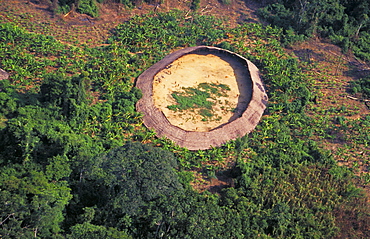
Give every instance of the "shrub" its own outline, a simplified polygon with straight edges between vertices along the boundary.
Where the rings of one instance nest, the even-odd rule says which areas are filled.
[[[96,1],[94,0],[80,0],[78,4],[77,11],[81,13],[89,15],[93,17],[97,17],[99,15],[98,10],[98,6],[97,8]]]

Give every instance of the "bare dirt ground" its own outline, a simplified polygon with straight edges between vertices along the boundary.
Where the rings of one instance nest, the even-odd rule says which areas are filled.
[[[241,115],[246,108],[250,100],[250,94],[251,84],[247,67],[231,57],[219,54],[188,54],[178,59],[161,71],[154,77],[153,88],[153,95],[155,106],[161,110],[172,124],[188,131],[208,131],[230,122]],[[167,108],[167,106],[177,104],[176,100],[170,95],[174,92],[181,92],[185,88],[193,87],[195,88],[201,83],[210,83],[227,85],[230,89],[225,96],[222,96],[212,100],[215,104],[212,110],[213,116],[204,120],[203,116],[200,115],[198,110],[191,109],[183,111],[174,111]]]

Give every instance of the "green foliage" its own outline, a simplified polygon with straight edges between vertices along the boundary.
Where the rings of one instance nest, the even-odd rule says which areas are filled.
[[[0,89],[2,90],[0,93],[0,116],[5,117],[11,117],[11,116],[17,109],[17,98],[18,94],[15,91],[15,87],[14,87],[10,84],[9,80],[3,80],[1,81],[0,82]]]
[[[66,77],[61,74],[52,74],[50,75],[46,75],[42,84],[40,87],[40,101],[52,107],[56,107],[61,109],[62,115],[68,117],[72,117],[77,110],[78,106],[89,103],[88,94],[89,94],[90,80],[82,75],[73,77],[74,78]]]
[[[350,45],[351,44],[346,42],[347,38],[344,39],[342,45],[343,43],[344,47],[350,48],[353,49],[354,54],[356,54],[359,58],[364,59],[364,60],[369,62],[370,60],[370,53],[369,55],[370,49],[370,32],[361,32],[359,35],[359,39]]]
[[[78,12],[89,15],[93,17],[97,17],[99,14],[97,5],[95,0],[79,0],[77,8]]]
[[[207,120],[213,116],[212,107],[216,104],[215,101],[217,97],[223,96],[227,97],[227,91],[231,90],[227,85],[223,84],[207,83],[200,83],[196,88],[194,87],[183,88],[184,92],[175,92],[171,94],[178,104],[174,105],[170,105],[166,107],[171,110],[176,111],[182,111],[191,109],[192,110],[197,109],[200,115],[204,116],[203,120]],[[206,100],[210,98],[212,100]]]
[[[224,41],[222,42],[216,46],[230,51],[235,51],[235,47],[233,45],[226,41]]]
[[[23,237],[27,238],[36,236],[44,238],[49,237],[54,237],[62,233],[61,224],[64,218],[63,213],[64,208],[72,197],[70,193],[70,189],[65,181],[61,180],[55,181],[51,181],[44,173],[40,172],[38,166],[34,164],[27,164],[25,165],[14,165],[11,167],[2,167],[0,170],[0,202],[1,200],[0,208],[2,221],[0,229],[0,234],[6,238],[19,237]]]
[[[370,97],[370,77],[368,76],[369,77],[361,78],[353,83],[352,86],[352,91],[354,94],[358,93],[362,94],[363,98],[369,99]]]
[[[338,230],[335,224],[335,217],[333,211],[339,204],[344,202],[342,197],[346,192],[346,179],[336,180],[320,168],[312,167],[299,166],[295,168],[291,167],[286,167],[282,170],[265,166],[254,168],[251,163],[242,163],[240,166],[242,170],[242,175],[239,182],[241,187],[237,189],[228,189],[221,205],[223,205],[242,212],[247,210],[249,213],[240,214],[240,220],[252,224],[258,223],[259,225],[254,225],[255,230],[250,230],[248,237],[254,237],[258,234],[265,235],[269,235],[275,238],[302,238],[314,236],[316,238],[333,237],[337,234]]]
[[[328,37],[343,48],[346,53],[348,49],[352,49],[357,56],[367,61],[369,60],[369,45],[368,38],[370,27],[369,12],[370,10],[368,1],[364,0],[349,1],[343,0],[327,0],[323,1],[319,0],[309,1],[305,0],[299,1],[292,1],[280,0],[274,2],[259,10],[259,15],[272,24],[283,28],[289,30],[293,29],[300,34],[308,36],[314,35],[324,37]]]
[[[190,9],[191,8],[193,10],[198,10],[200,6],[200,0],[192,0],[191,5]]]
[[[199,45],[210,45],[218,39],[223,37],[224,33],[224,29],[221,28],[221,21],[210,16],[193,15],[192,21],[185,21],[184,12],[174,11],[167,13],[158,13],[153,16],[136,16],[128,22],[120,25],[116,29],[116,33],[110,38],[110,42],[116,41],[121,43],[124,48],[131,52],[137,52],[144,51],[145,53],[142,57],[146,56],[152,61],[144,63],[150,63],[151,64],[162,58],[168,53],[170,49],[174,49],[179,47],[183,47]]]
[[[285,53],[280,42],[285,40],[287,44],[299,38],[291,28],[282,29],[258,24],[246,24],[230,29],[214,18],[195,14],[187,21],[184,12],[174,11],[135,17],[117,27],[105,46],[90,49],[64,45],[50,37],[29,33],[14,24],[0,24],[0,66],[11,74],[10,80],[0,81],[0,110],[2,122],[0,134],[0,236],[5,238],[30,237],[55,238],[61,237],[74,238],[301,238],[307,237],[320,238],[337,236],[342,213],[351,206],[351,219],[369,221],[366,212],[355,203],[361,198],[359,190],[352,183],[353,173],[336,165],[329,153],[320,149],[309,137],[323,128],[316,125],[326,121],[314,121],[303,112],[314,95],[309,82],[297,60]],[[134,80],[141,72],[176,48],[203,44],[216,45],[239,53],[258,65],[269,93],[268,113],[250,135],[208,150],[191,151],[181,148],[168,140],[154,138],[155,132],[142,128],[141,115],[135,109],[135,104],[141,97],[141,92],[133,86]],[[205,167],[211,172],[221,169],[225,163],[235,161],[237,166],[231,169],[236,186],[217,194],[194,192],[189,183],[194,177],[192,170],[199,171]],[[367,117],[357,120],[338,118],[341,127],[347,127],[358,144],[370,145],[370,139],[366,130],[370,121]],[[183,91],[190,94],[207,96],[199,104],[207,103],[207,98],[228,94],[226,85],[204,85]],[[341,11],[327,7],[323,2],[316,10],[335,11],[321,20],[326,23],[336,22]],[[277,9],[276,17],[292,14],[293,4],[270,8]],[[354,86],[357,91],[365,93],[367,77]],[[359,40],[367,28],[365,21],[359,29]],[[157,147],[130,142],[134,139],[151,143]],[[316,18],[306,12],[302,24]],[[323,27],[315,27],[317,32],[326,32]],[[204,115],[212,113],[203,105]],[[346,7],[346,14],[356,10]],[[351,231],[358,230],[349,225]]]
[[[276,3],[269,5],[266,7],[258,10],[258,14],[263,18],[275,25],[279,26],[280,27],[284,27],[289,28],[288,23],[289,25],[289,21],[288,21],[291,17],[293,13],[283,5],[281,4]]]
[[[115,228],[111,227],[107,227],[95,225],[87,222],[86,223],[78,224],[72,227],[71,230],[71,234],[69,234],[67,238],[70,239],[100,239],[104,238],[129,239],[133,237],[128,236],[125,232],[119,231]]]
[[[52,37],[39,34],[29,33],[15,25],[9,23],[0,25],[0,38],[3,39],[0,43],[0,47],[2,50],[0,53],[0,65],[12,75],[11,79],[14,85],[16,85],[18,89],[29,88],[36,90],[40,80],[46,72],[48,68],[62,69],[65,71],[79,71],[70,68],[72,62],[76,65],[80,63],[76,58],[76,56],[71,56],[78,52],[77,48],[65,46],[57,41]],[[55,57],[55,61],[50,60],[50,58]]]
[[[148,205],[160,197],[169,195],[175,191],[182,190],[182,186],[179,182],[176,174],[174,170],[176,166],[176,161],[173,154],[163,150],[138,143],[128,143],[123,146],[113,149],[108,153],[95,158],[88,167],[84,166],[83,174],[80,176],[84,180],[75,182],[78,188],[76,197],[81,199],[79,202],[70,206],[70,210],[78,210],[75,208],[81,208],[96,206],[95,217],[92,221],[104,222],[106,226],[119,228],[120,230],[127,229],[134,233],[139,233],[132,227],[135,222],[139,222]]]
[[[57,7],[55,7],[54,11],[64,13],[64,14],[70,11],[71,9],[76,10],[80,13],[89,15],[92,17],[98,17],[99,15],[99,11],[96,0],[60,0],[56,2],[58,3]]]
[[[231,0],[221,0],[220,2],[225,5],[231,5],[232,1],[231,3]]]
[[[199,90],[195,88],[187,88],[183,94],[181,93],[183,92],[178,92],[172,93],[172,97],[177,101],[178,105],[172,105],[168,106],[168,108],[174,111],[179,110],[185,110],[196,107],[200,108],[204,107],[210,109],[212,106],[212,102],[206,100],[210,97],[210,93],[206,91]]]

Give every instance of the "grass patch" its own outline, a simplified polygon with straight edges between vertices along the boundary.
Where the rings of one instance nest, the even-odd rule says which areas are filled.
[[[183,91],[177,91],[171,94],[177,103],[177,104],[167,106],[167,108],[173,111],[198,110],[198,113],[204,118],[201,120],[205,121],[213,117],[213,112],[212,108],[216,103],[216,97],[227,97],[227,91],[230,91],[230,87],[224,84],[206,83],[202,83],[195,87],[191,87],[183,88]]]

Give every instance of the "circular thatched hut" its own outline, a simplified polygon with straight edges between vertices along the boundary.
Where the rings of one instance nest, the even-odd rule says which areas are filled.
[[[156,131],[158,137],[166,137],[176,143],[181,147],[185,147],[191,150],[205,149],[220,146],[228,141],[245,135],[252,131],[259,121],[266,107],[268,98],[263,86],[257,67],[248,60],[241,56],[230,51],[215,47],[203,46],[197,46],[179,50],[167,56],[152,66],[139,76],[137,80],[136,86],[142,90],[143,96],[138,102],[136,106],[137,110],[144,114],[143,118],[145,126]],[[153,79],[158,73],[169,66],[178,59],[189,54],[223,54],[233,58],[243,64],[247,70],[248,78],[250,82],[248,85],[248,102],[243,111],[227,123],[223,124],[208,131],[204,132],[186,130],[172,124],[161,110],[155,105],[153,97]]]

